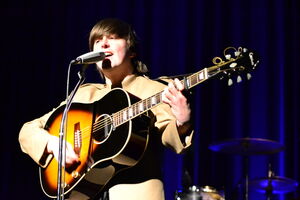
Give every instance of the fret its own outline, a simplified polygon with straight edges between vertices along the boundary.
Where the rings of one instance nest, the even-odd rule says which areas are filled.
[[[127,111],[125,111],[127,110],[123,111],[123,121],[126,121],[128,117],[127,118],[128,114],[127,116]]]
[[[191,87],[191,80],[190,79],[186,79],[186,85],[187,83],[186,87],[189,88]]]
[[[204,75],[202,71],[198,74],[199,80],[199,81],[204,79]]]
[[[118,124],[121,124],[122,122],[122,116],[120,111],[118,114]]]
[[[150,101],[148,97],[145,101],[146,109],[148,110],[150,107]]]
[[[143,100],[141,103],[140,101],[138,108],[139,108],[139,112],[145,111],[144,110],[144,105]]]
[[[113,114],[113,120],[115,123],[115,125],[118,125],[119,123],[120,116],[120,112],[116,112],[118,113]]]
[[[132,106],[128,108],[128,117],[129,119],[133,117],[133,110]]]
[[[134,104],[130,106],[129,109],[129,118],[130,118],[135,115],[135,104]]]
[[[190,83],[191,81],[190,87],[191,87],[197,83],[198,81],[198,80],[197,76],[192,76],[191,79]]]
[[[148,103],[148,108],[149,110],[152,106],[151,98],[152,97],[148,98],[147,105]]]
[[[161,92],[157,94],[156,93],[157,103],[158,104],[162,102],[162,93]]]
[[[138,105],[139,104],[134,104],[134,114],[135,116],[139,114]]]
[[[162,102],[162,92],[160,92],[159,95],[159,102]]]
[[[156,105],[156,101],[157,103],[156,99],[157,100],[154,95],[153,97],[152,95],[151,100],[151,106]]]
[[[112,116],[112,120],[115,127],[117,123],[117,113],[113,113],[115,114],[112,114],[111,118]]]
[[[196,74],[197,75],[193,75],[192,78],[193,78],[191,86],[192,85],[193,86],[197,84],[200,80],[198,75]]]
[[[133,116],[137,115],[136,104],[133,104],[132,107],[132,114]]]
[[[112,115],[112,123],[113,127],[117,127],[118,125],[118,124],[115,119],[114,115]]]

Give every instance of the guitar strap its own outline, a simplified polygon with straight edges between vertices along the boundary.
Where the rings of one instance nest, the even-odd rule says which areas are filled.
[[[165,85],[168,85],[168,82],[167,81],[162,79],[163,78],[157,78],[159,79],[155,79],[155,81],[159,82]]]
[[[109,200],[109,192],[108,191],[104,191],[99,199],[94,199],[97,200]]]

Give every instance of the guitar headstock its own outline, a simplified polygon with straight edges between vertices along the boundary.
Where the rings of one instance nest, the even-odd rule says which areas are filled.
[[[224,58],[218,57],[213,58],[212,63],[213,61],[214,66],[207,68],[208,72],[208,76],[210,77],[218,75],[219,79],[228,79],[228,84],[229,86],[233,84],[233,78],[236,77],[236,82],[238,83],[242,81],[242,75],[244,74],[246,75],[246,79],[248,80],[252,77],[251,76],[250,72],[254,70],[258,64],[259,62],[258,57],[254,52],[242,47],[237,48],[237,49],[233,47],[229,47],[224,50],[223,55],[224,53]]]

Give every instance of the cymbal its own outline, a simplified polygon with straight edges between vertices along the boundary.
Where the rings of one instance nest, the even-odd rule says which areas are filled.
[[[231,139],[218,142],[214,143],[209,146],[209,149],[213,150],[213,151],[231,154],[244,155],[251,155],[266,154],[270,154],[277,153],[284,150],[284,146],[278,142],[266,139],[258,138],[238,138],[236,139]]]
[[[249,181],[249,188],[261,193],[278,194],[286,193],[294,191],[298,186],[298,182],[289,178],[282,177],[278,176],[274,176],[274,177],[256,179]]]

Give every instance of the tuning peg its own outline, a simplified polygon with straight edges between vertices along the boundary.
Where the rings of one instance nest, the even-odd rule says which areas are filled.
[[[235,51],[234,53],[237,58],[239,56],[241,52],[239,51]]]
[[[242,81],[242,79],[240,75],[238,75],[237,78],[237,83],[243,82]]]
[[[252,77],[250,73],[247,73],[247,80],[250,80]]]
[[[243,51],[244,53],[249,51],[248,50],[247,48],[243,48]]]
[[[231,55],[230,54],[226,54],[225,57],[228,61],[229,60],[231,59]]]
[[[237,65],[237,63],[235,62],[232,63],[228,66],[231,68],[235,68]]]
[[[231,86],[233,83],[232,79],[230,77],[228,80],[228,86]]]

